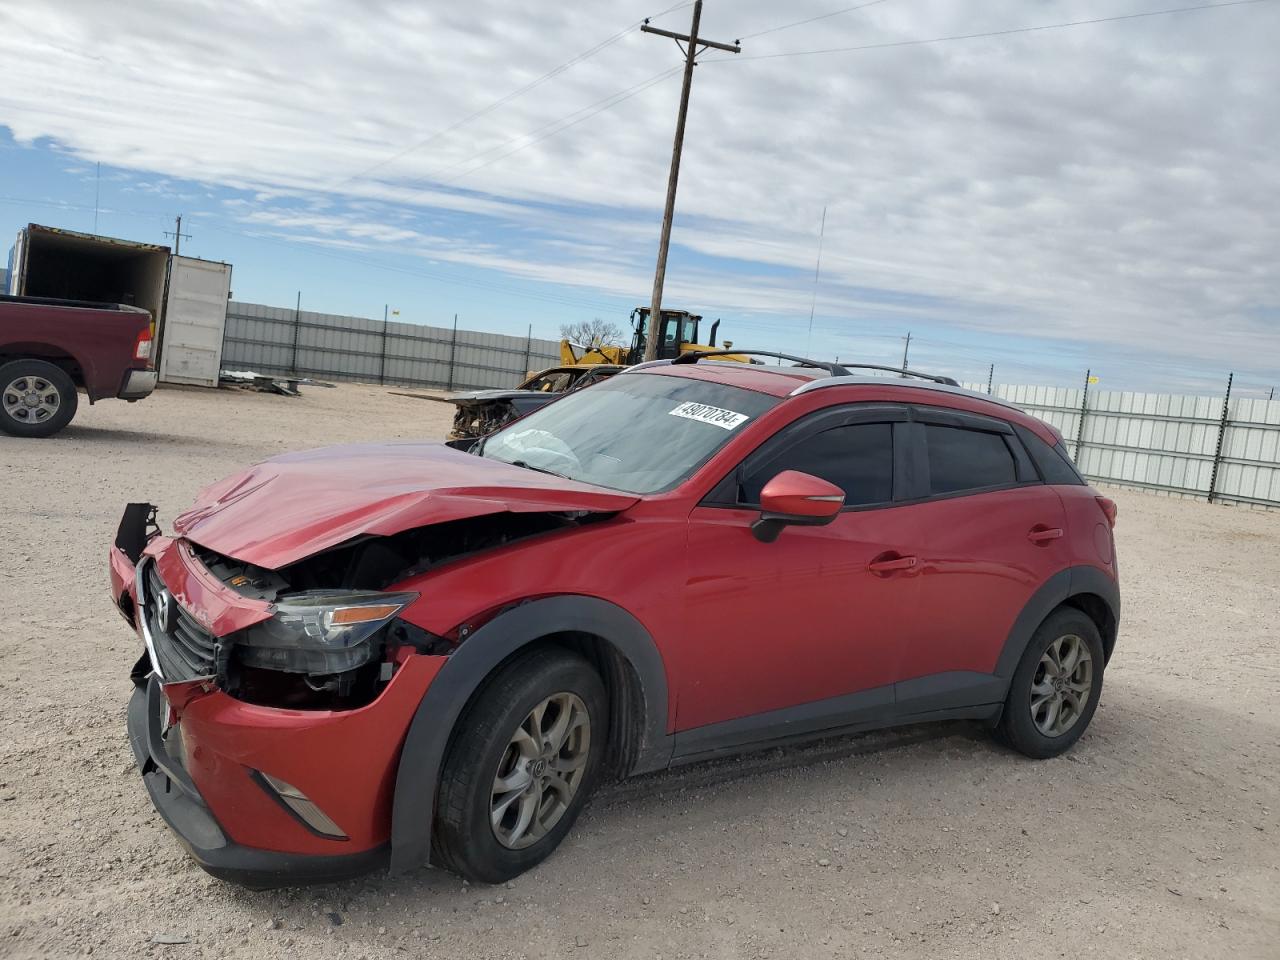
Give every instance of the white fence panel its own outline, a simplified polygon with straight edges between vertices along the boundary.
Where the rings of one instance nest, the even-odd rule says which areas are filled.
[[[440,327],[327,314],[232,301],[228,306],[223,369],[256,370],[265,373],[290,373],[321,378],[455,389],[513,387],[531,371],[559,363],[559,344],[555,341],[458,329]]]
[[[1082,472],[1094,480],[1166,492],[1172,495],[1211,498],[1215,501],[1280,508],[1280,400],[1232,397],[1224,424],[1223,397],[1159,394],[1093,390],[1085,398],[1083,388],[1013,385],[995,386],[994,395],[1011,402],[1058,429]],[[970,384],[965,387],[985,394],[986,384]],[[1081,430],[1081,406],[1086,408]]]

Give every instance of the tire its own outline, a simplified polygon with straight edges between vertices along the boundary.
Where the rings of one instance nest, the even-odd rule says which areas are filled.
[[[434,858],[441,866],[475,882],[502,883],[537,865],[553,852],[570,829],[600,777],[609,724],[608,698],[600,677],[584,658],[560,648],[543,648],[516,659],[498,671],[459,720],[441,772],[434,837]],[[566,732],[558,747],[545,745],[548,737],[560,737],[557,722],[567,717]],[[536,750],[530,733],[538,722],[539,707],[544,744]],[[499,777],[514,788],[528,780],[528,789],[499,790]],[[495,826],[490,817],[500,805],[499,825]]]
[[[48,437],[62,430],[74,417],[79,402],[75,385],[70,376],[58,366],[42,360],[22,359],[0,365],[0,429],[13,436],[35,438]]]
[[[1078,740],[1090,723],[1101,695],[1104,667],[1104,648],[1096,625],[1084,612],[1068,607],[1061,607],[1049,616],[1034,633],[1014,673],[997,732],[1000,738],[1014,749],[1029,757],[1043,759],[1061,755]]]

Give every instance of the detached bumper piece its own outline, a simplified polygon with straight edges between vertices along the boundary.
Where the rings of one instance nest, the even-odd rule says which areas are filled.
[[[128,705],[128,731],[131,745],[153,804],[196,862],[212,876],[253,889],[331,882],[365,874],[385,866],[390,855],[386,846],[347,855],[313,855],[279,852],[242,846],[230,840],[207,806],[184,767],[167,749],[161,721],[170,708],[154,675],[142,686],[136,687]]]

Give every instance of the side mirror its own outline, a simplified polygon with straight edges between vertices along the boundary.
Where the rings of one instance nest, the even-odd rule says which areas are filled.
[[[761,515],[752,525],[753,535],[763,543],[774,542],[786,525],[808,525],[815,526],[828,524],[839,514],[844,504],[844,493],[840,488],[820,478],[797,471],[788,470],[778,474],[766,483],[761,493]]]

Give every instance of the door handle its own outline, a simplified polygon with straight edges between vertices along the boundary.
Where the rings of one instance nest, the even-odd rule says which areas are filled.
[[[1037,525],[1030,530],[1027,535],[1028,539],[1033,543],[1039,545],[1046,545],[1064,536],[1064,530],[1061,528],[1050,528],[1043,525]]]
[[[868,563],[868,570],[874,573],[888,573],[915,569],[918,563],[918,558],[914,556],[901,556],[894,554],[883,554]]]

